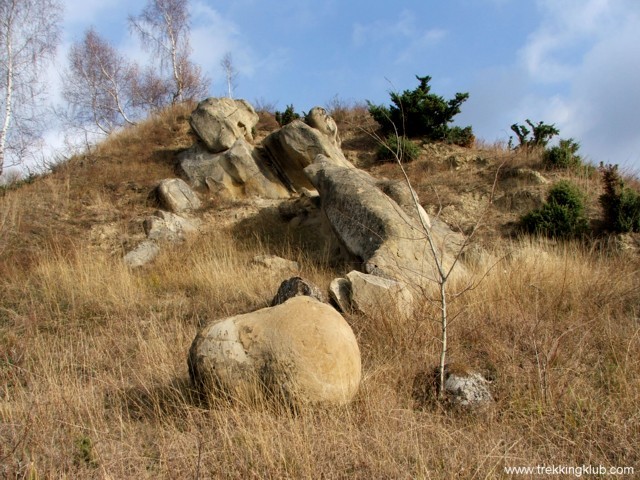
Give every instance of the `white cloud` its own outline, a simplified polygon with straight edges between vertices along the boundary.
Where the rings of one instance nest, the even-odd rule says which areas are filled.
[[[539,4],[544,14],[540,27],[523,50],[531,80],[535,82],[548,82],[554,74],[565,84],[567,93],[550,101],[545,99],[544,104],[551,120],[557,123],[564,136],[572,136],[581,141],[584,150],[593,161],[607,161],[640,166],[640,137],[637,132],[637,122],[640,100],[637,89],[640,84],[640,66],[637,61],[640,56],[640,4],[634,1],[586,0],[540,0]],[[573,54],[570,59],[563,58],[568,54]]]

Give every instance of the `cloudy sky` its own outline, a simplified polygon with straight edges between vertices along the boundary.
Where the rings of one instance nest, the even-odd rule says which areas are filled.
[[[417,85],[415,75],[431,75],[433,92],[450,98],[457,92],[471,93],[455,123],[472,126],[477,136],[489,142],[509,140],[511,124],[528,119],[556,124],[563,138],[573,137],[582,144],[581,153],[594,163],[611,161],[640,172],[640,0],[415,0],[394,2],[375,0],[277,0],[191,0],[193,58],[212,78],[212,95],[224,95],[225,86],[220,64],[221,57],[229,51],[239,72],[235,97],[275,104],[280,110],[293,103],[299,112],[328,102],[335,96],[347,101],[371,100],[375,103],[388,103],[388,91],[410,89]],[[66,0],[64,43],[57,64],[58,71],[65,68],[67,47],[91,26],[131,57],[144,59],[136,40],[128,34],[127,15],[140,13],[146,0]]]

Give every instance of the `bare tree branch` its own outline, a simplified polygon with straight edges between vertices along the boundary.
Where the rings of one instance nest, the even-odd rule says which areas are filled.
[[[130,63],[105,40],[100,37],[94,29],[90,28],[86,33],[82,41],[71,46],[69,53],[69,69],[63,77],[63,96],[71,108],[70,122],[74,127],[87,128],[91,124],[104,134],[109,134],[113,129],[123,125],[132,125],[136,123],[135,118],[141,115],[141,102],[134,97],[139,85],[137,66]]]
[[[138,35],[144,47],[156,55],[160,63],[160,70],[167,79],[166,85],[172,104],[187,100],[196,100],[206,96],[210,81],[202,74],[201,69],[190,60],[191,49],[189,40],[190,28],[190,18],[188,10],[188,0],[149,0],[142,12],[137,16],[129,16],[130,29]]]

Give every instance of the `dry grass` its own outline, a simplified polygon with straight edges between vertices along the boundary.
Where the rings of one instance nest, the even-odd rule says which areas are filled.
[[[482,282],[452,303],[451,360],[482,371],[493,379],[496,405],[484,413],[462,414],[417,404],[412,395],[414,375],[438,363],[438,306],[425,298],[421,311],[406,322],[381,314],[374,318],[346,315],[359,340],[365,373],[355,402],[344,408],[310,408],[294,414],[268,405],[250,407],[219,402],[206,405],[191,391],[186,364],[187,351],[199,326],[209,320],[266,306],[285,276],[251,265],[252,256],[262,253],[278,253],[302,262],[302,274],[325,288],[333,276],[344,273],[305,251],[305,239],[268,238],[275,227],[264,225],[265,237],[246,242],[246,227],[222,228],[163,253],[151,267],[133,272],[122,265],[120,258],[85,242],[87,231],[100,222],[113,221],[125,233],[131,220],[153,207],[145,206],[147,190],[128,190],[120,185],[132,175],[137,183],[149,186],[172,170],[170,153],[189,142],[169,139],[173,119],[167,118],[164,127],[148,126],[148,139],[154,130],[165,139],[154,148],[137,150],[134,132],[123,132],[118,144],[103,145],[94,156],[77,159],[54,174],[0,197],[0,445],[0,478],[501,478],[504,465],[573,465],[640,466],[640,322],[640,262],[635,255],[605,253],[579,244],[543,242],[521,239],[497,241],[471,267]],[[468,173],[437,167],[432,171],[450,180]],[[422,159],[409,167],[418,183]],[[490,162],[478,175],[490,177],[496,163]],[[105,186],[111,181],[118,185],[114,194]]]

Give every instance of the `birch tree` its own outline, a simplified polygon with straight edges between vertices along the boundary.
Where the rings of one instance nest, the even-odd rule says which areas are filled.
[[[27,153],[32,150],[43,130],[42,106],[46,90],[46,81],[45,68],[54,55],[60,36],[61,7],[58,0],[0,0],[0,176],[5,167],[16,165],[23,161]]]
[[[81,41],[72,45],[69,51],[69,68],[63,78],[63,96],[70,106],[71,122],[74,126],[89,129],[93,128],[107,135],[117,127],[124,125],[134,125],[140,105],[134,98],[138,83],[138,69],[119,53],[91,27]]]
[[[129,21],[132,31],[138,35],[144,47],[151,52],[159,59],[161,72],[169,79],[168,101],[173,104],[187,100],[199,99],[207,95],[209,81],[202,73],[200,67],[193,63],[190,58],[191,50],[189,38],[190,34],[190,17],[188,9],[188,0],[149,0],[142,12],[137,16],[130,16]]]
[[[233,98],[233,92],[237,85],[236,81],[238,73],[233,63],[231,52],[227,52],[224,56],[220,63],[221,66],[224,72],[227,85],[227,94],[228,98]]]

